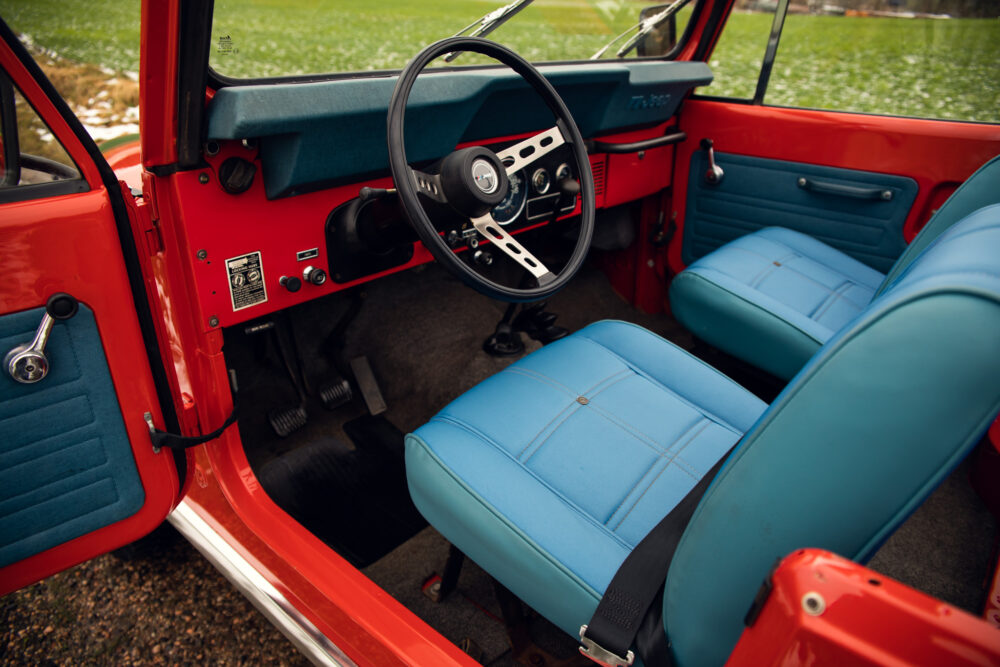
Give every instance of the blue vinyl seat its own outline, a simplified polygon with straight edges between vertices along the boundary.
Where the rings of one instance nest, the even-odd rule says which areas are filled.
[[[720,349],[786,380],[791,378],[833,334],[865,308],[925,247],[953,224],[983,206],[1000,202],[1000,156],[984,164],[941,206],[886,275],[805,234],[782,228],[765,228],[739,238],[706,255],[675,277],[670,288],[671,309],[676,318],[697,336]]]
[[[1000,406],[1000,205],[983,208],[947,230],[821,348],[770,406],[674,345],[635,325],[611,321],[598,322],[525,358],[462,395],[406,439],[406,468],[411,497],[432,526],[514,593],[572,636],[590,619],[606,586],[629,551],[735,443],[734,449],[688,523],[669,568],[663,591],[663,622],[677,665],[722,665],[735,644],[754,594],[776,559],[802,547],[821,547],[864,562],[972,448]]]

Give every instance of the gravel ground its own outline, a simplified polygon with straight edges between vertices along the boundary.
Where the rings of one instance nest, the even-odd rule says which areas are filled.
[[[125,562],[110,554],[87,562],[0,599],[0,665],[148,665],[152,664],[301,665],[309,664],[283,636],[185,540],[175,533],[168,533],[158,554]]]

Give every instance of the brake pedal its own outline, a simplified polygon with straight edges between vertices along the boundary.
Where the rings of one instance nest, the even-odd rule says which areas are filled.
[[[340,376],[319,386],[318,393],[319,397],[324,407],[331,411],[351,401],[353,397],[353,392],[349,382]]]

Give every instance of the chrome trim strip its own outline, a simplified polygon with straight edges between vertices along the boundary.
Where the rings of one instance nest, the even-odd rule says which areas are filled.
[[[349,658],[310,621],[291,605],[289,601],[209,525],[197,513],[187,502],[182,501],[166,519],[213,565],[314,664],[344,667],[356,667],[355,663]]]

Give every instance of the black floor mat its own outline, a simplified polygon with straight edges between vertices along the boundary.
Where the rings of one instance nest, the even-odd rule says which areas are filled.
[[[366,416],[343,425],[356,444],[356,448],[332,437],[323,437],[284,453],[265,464],[259,472],[259,479],[264,489],[274,501],[307,529],[359,568],[374,562],[424,528],[426,524],[409,499],[401,454],[403,434],[385,419]]]

